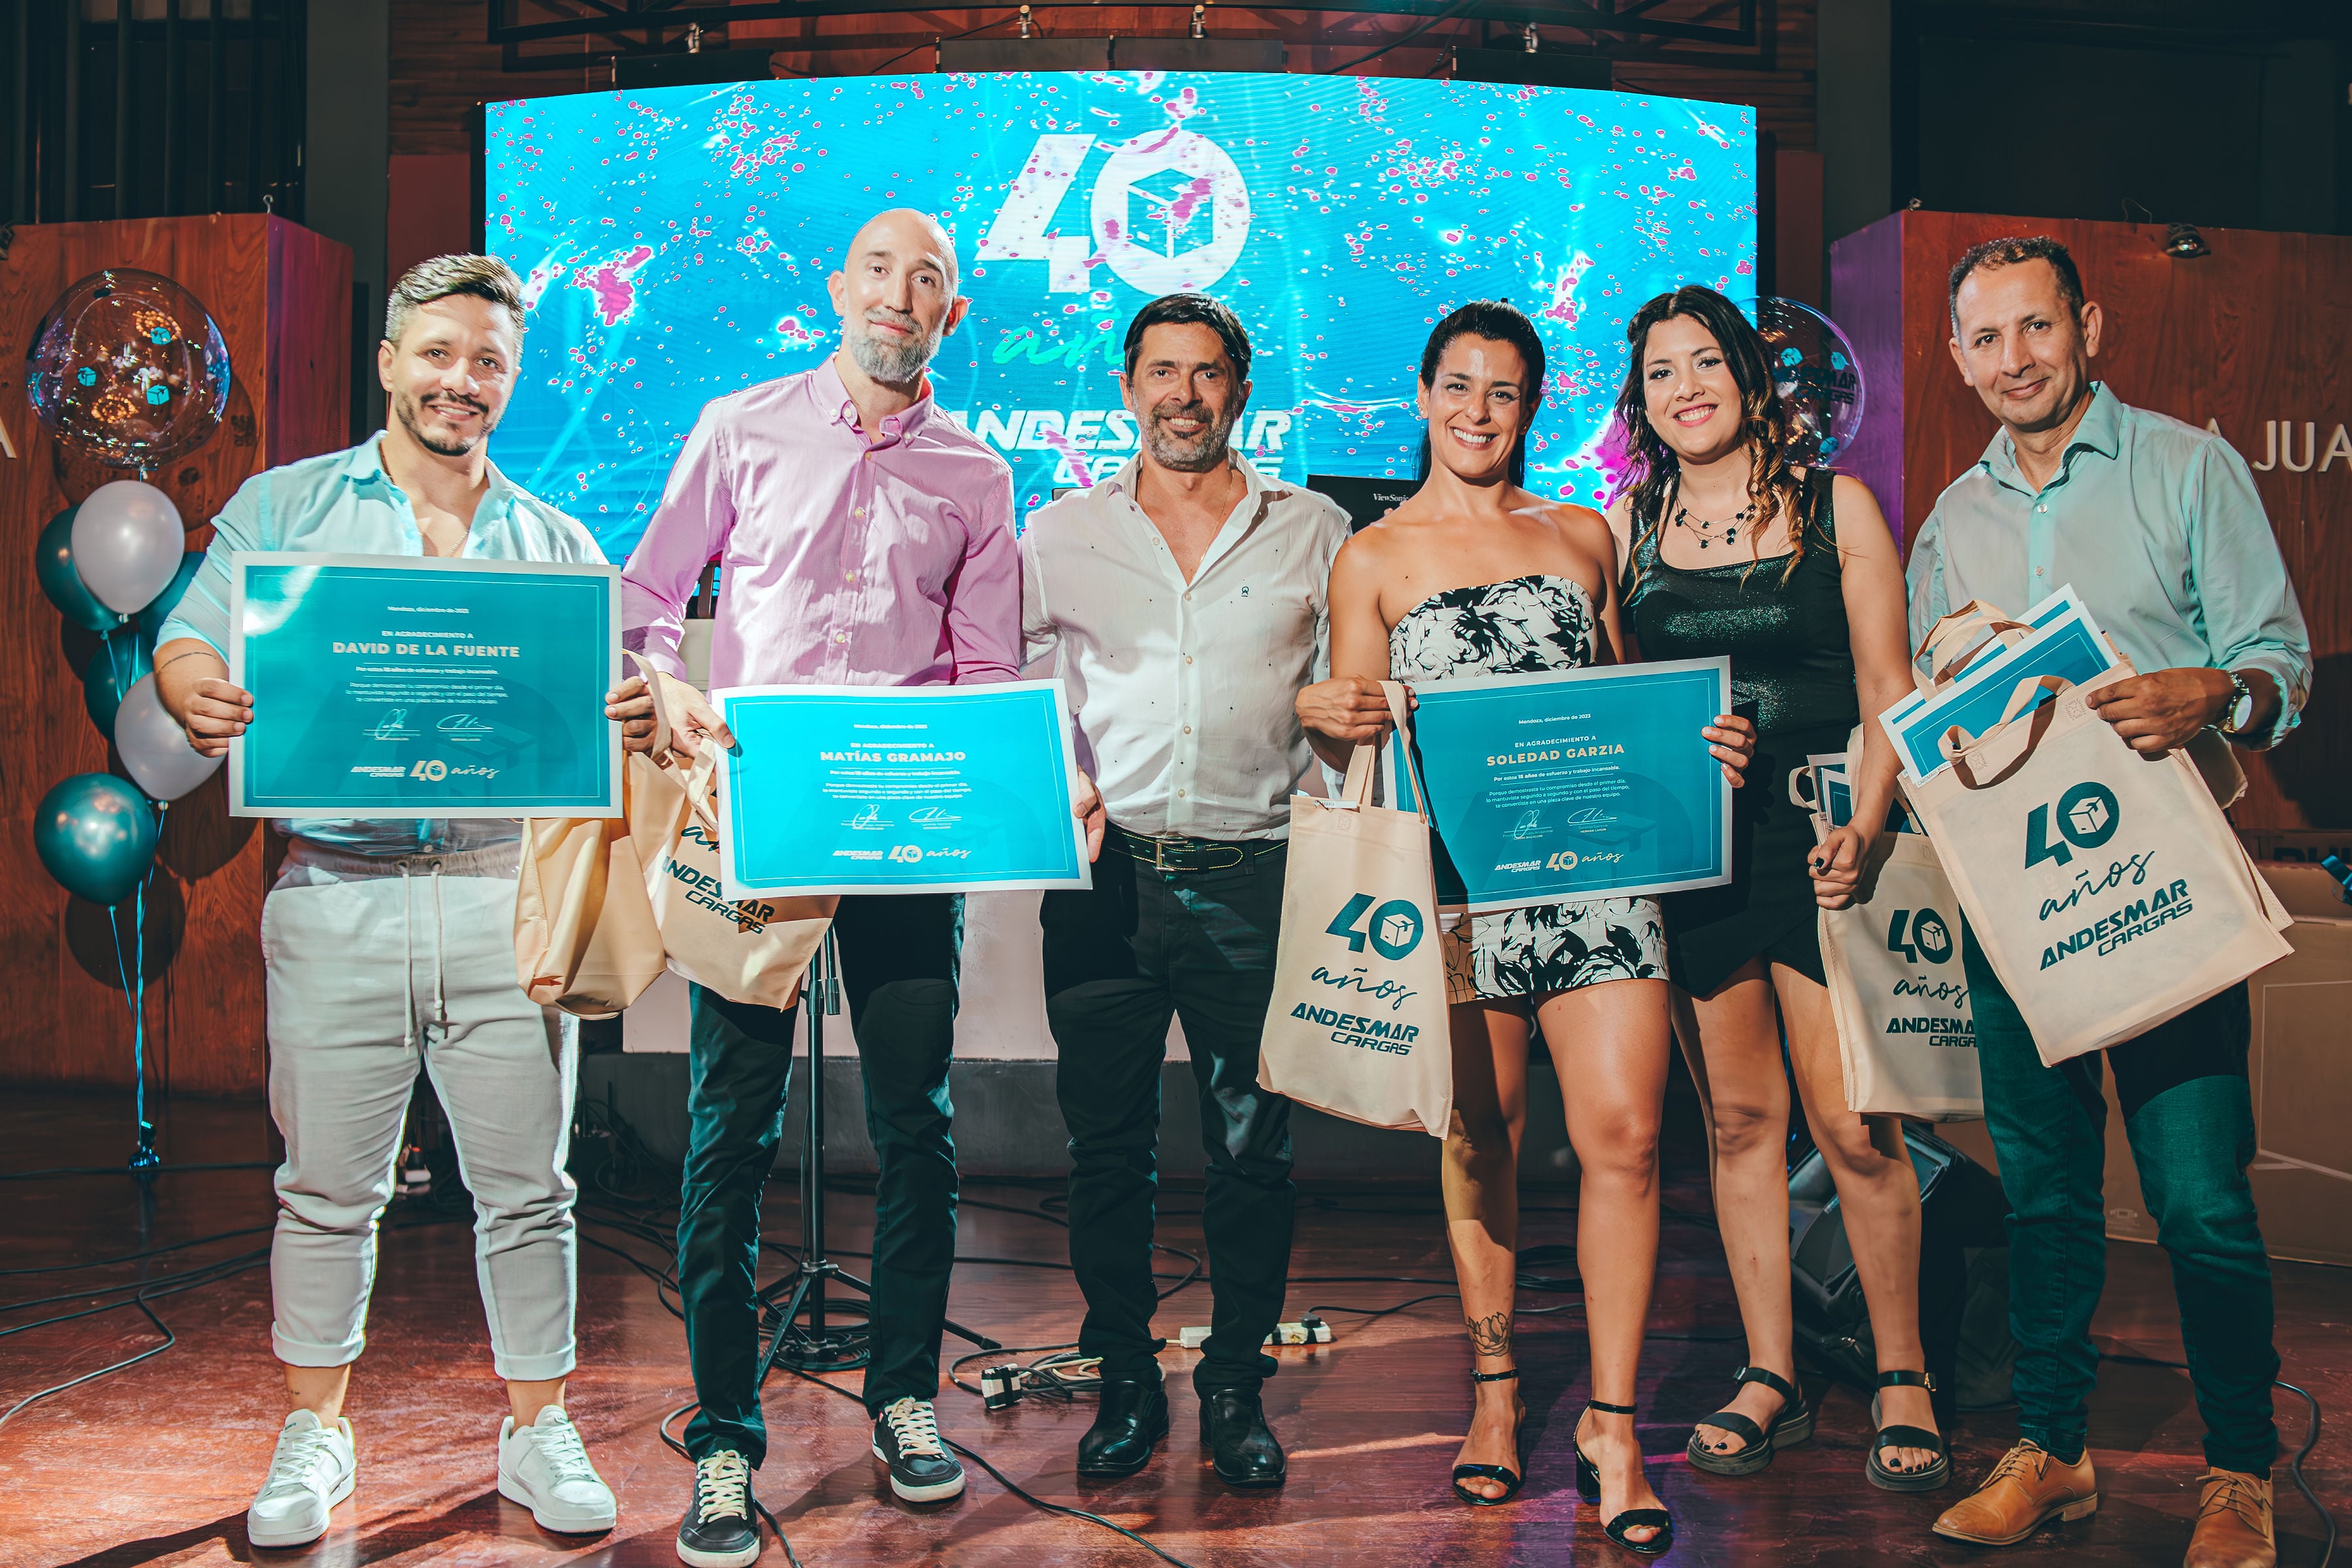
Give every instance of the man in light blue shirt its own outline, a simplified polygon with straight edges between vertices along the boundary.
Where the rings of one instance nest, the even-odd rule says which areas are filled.
[[[1961,374],[2002,425],[1981,460],[1943,492],[1914,545],[1908,571],[1915,643],[1951,607],[1978,597],[2015,615],[2069,583],[2139,674],[2093,695],[2091,704],[2135,750],[2152,755],[2188,745],[2272,746],[2291,731],[2308,696],[2312,667],[2307,630],[2246,463],[2218,436],[2126,404],[2089,375],[2103,322],[2063,246],[2041,237],[1996,239],[1968,251],[1950,274],[1952,350]],[[2277,1447],[2270,1389],[2276,1373],[2271,1278],[2244,1168],[2256,1145],[2247,1077],[2250,1003],[2242,983],[2106,1054],[2147,1204],[2170,1258],[2189,1366],[2207,1432],[2200,1513],[2183,1568],[2273,1568],[2271,1469]],[[1971,935],[1963,932],[1987,1115],[2011,1215],[2011,1308],[2021,1437],[1979,1489],[1936,1521],[1936,1533],[1988,1546],[2021,1542],[2050,1518],[2078,1519],[2096,1509],[2096,1482],[2085,1446],[2087,1404],[2099,1361],[2088,1333],[2104,1280],[2104,1117],[2097,1054],[2044,1068],[2024,1021]]]
[[[384,819],[278,822],[290,854],[263,908],[271,1112],[286,1141],[272,1251],[273,1341],[291,1407],[247,1524],[252,1545],[286,1548],[317,1541],[356,1479],[350,1423],[341,1415],[352,1365],[362,1350],[378,1221],[389,1198],[405,1112],[420,1065],[434,1076],[476,1204],[478,1270],[498,1374],[507,1381],[510,1409],[497,1447],[498,1489],[556,1531],[604,1531],[616,1510],[562,1405],[574,1361],[574,1187],[564,1170],[577,1047],[575,1022],[532,1001],[519,986],[512,941],[520,827],[515,822]],[[229,555],[239,549],[601,563],[599,547],[581,525],[511,484],[488,462],[486,444],[512,393],[523,328],[520,283],[502,261],[447,255],[414,268],[392,292],[377,363],[395,416],[377,439],[256,475],[218,515],[205,561],[158,637],[158,694],[201,752],[219,755],[252,719],[253,698],[227,679]],[[608,714],[630,718],[632,745],[650,736],[635,685],[609,695]]]

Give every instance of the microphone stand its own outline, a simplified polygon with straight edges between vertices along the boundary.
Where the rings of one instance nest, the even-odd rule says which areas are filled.
[[[841,1012],[838,948],[830,925],[808,968],[803,999],[808,1017],[809,1067],[805,1100],[805,1131],[801,1168],[803,1241],[797,1268],[755,1293],[768,1341],[754,1385],[761,1385],[774,1364],[806,1373],[839,1372],[868,1363],[871,1283],[842,1269],[825,1256],[824,1226],[825,1168],[824,1019]],[[1002,1348],[999,1342],[949,1319],[943,1327],[983,1351]],[[864,1301],[827,1296],[828,1283],[837,1283],[867,1298]]]

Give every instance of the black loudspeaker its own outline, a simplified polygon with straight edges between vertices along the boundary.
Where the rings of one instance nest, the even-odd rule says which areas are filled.
[[[2007,1204],[1996,1177],[1924,1128],[1906,1123],[1904,1136],[1921,1189],[1922,1237],[1919,1289],[1922,1337],[1928,1371],[1937,1378],[1938,1419],[1948,1420],[1952,1409],[1994,1408],[2011,1402],[2010,1381],[2014,1356],[2007,1316]],[[1871,1390],[1875,1385],[1876,1356],[1867,1310],[1831,1173],[1818,1149],[1812,1149],[1792,1168],[1790,1178],[1794,1338],[1799,1361],[1807,1368]]]

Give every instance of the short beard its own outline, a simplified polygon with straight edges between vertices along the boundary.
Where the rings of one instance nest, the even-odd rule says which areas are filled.
[[[873,337],[862,325],[845,332],[845,344],[853,361],[869,378],[886,384],[907,385],[919,379],[939,349],[940,336],[918,333],[901,344]]]
[[[499,422],[498,416],[486,406],[481,407],[481,426],[472,437],[453,439],[427,435],[421,425],[424,407],[422,399],[404,394],[394,397],[394,412],[404,429],[425,449],[441,457],[457,458],[467,456],[494,431]]]
[[[1174,471],[1196,473],[1209,472],[1227,463],[1230,454],[1229,440],[1234,419],[1213,423],[1188,441],[1167,433],[1161,426],[1160,415],[1146,415],[1142,421],[1142,443],[1157,465]],[[1173,414],[1205,415],[1206,410],[1190,408],[1170,411]]]

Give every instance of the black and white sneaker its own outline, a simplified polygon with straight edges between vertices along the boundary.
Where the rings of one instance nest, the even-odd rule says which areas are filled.
[[[693,1494],[677,1537],[677,1555],[690,1568],[742,1568],[757,1560],[762,1548],[751,1502],[751,1469],[740,1452],[723,1448],[697,1462]]]
[[[874,1426],[872,1452],[887,1464],[891,1488],[897,1497],[910,1502],[938,1502],[952,1498],[963,1491],[966,1479],[959,1463],[939,1437],[932,1404],[908,1396],[898,1399],[884,1408]]]

